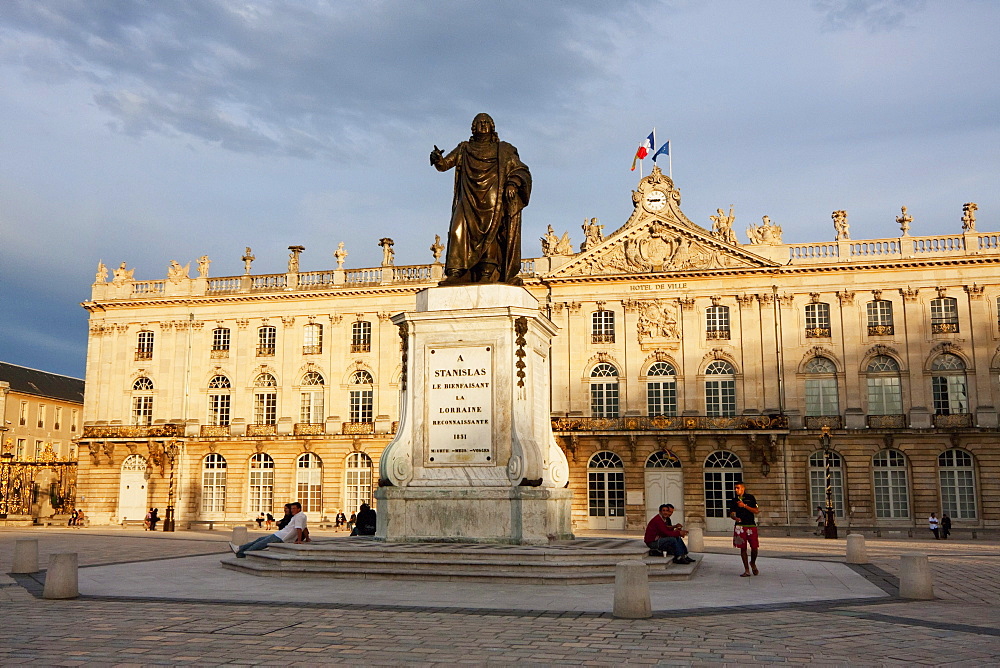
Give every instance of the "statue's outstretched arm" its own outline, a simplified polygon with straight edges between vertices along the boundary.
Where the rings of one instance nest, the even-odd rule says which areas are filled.
[[[459,151],[459,147],[454,148],[450,153],[446,155],[436,145],[430,155],[430,163],[439,171],[446,171],[456,166],[458,159]]]

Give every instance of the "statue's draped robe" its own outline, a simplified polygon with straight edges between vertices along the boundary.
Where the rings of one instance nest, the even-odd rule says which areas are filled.
[[[530,171],[520,160],[515,147],[503,141],[465,141],[435,164],[438,171],[456,168],[453,206],[446,260],[446,275],[463,274],[463,282],[478,282],[477,273],[482,270],[481,264],[495,264],[499,273],[497,282],[518,284],[521,259],[521,211],[528,203],[531,186]],[[515,185],[516,193],[512,201],[506,201],[506,185]]]

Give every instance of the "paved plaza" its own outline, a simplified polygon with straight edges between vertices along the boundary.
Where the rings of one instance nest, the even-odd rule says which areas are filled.
[[[995,541],[868,540],[869,566],[844,565],[845,543],[813,537],[779,538],[764,535],[759,577],[739,578],[742,566],[727,537],[707,537],[703,564],[690,581],[652,583],[653,619],[627,620],[612,618],[612,585],[522,585],[321,578],[262,578],[221,568],[218,561],[227,554],[228,532],[180,532],[169,534],[107,528],[0,529],[0,606],[5,622],[0,628],[0,665],[100,665],[335,664],[368,665],[534,664],[555,665],[762,663],[1000,665],[1000,545]],[[80,564],[80,599],[65,601],[40,599],[44,575],[9,576],[14,541],[25,538],[38,539],[43,570],[51,553],[77,552]],[[938,599],[911,603],[897,598],[898,555],[916,551],[930,554]],[[316,532],[315,539],[344,540],[344,534]]]

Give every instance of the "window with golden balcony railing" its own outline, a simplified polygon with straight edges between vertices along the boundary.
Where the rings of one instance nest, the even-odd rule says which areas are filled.
[[[230,426],[226,425],[201,425],[200,430],[200,436],[204,438],[215,438],[230,437]]]
[[[868,336],[889,336],[894,334],[894,325],[868,325]]]
[[[325,432],[325,423],[294,423],[293,434],[297,436],[312,436],[323,435]]]
[[[360,435],[375,434],[375,426],[374,422],[344,422],[342,425],[342,434],[347,435]]]
[[[591,338],[593,344],[600,344],[615,343],[615,337],[614,333],[593,333]]]
[[[277,426],[273,424],[248,424],[246,434],[248,437],[257,436],[273,436],[277,435]]]
[[[810,327],[805,329],[805,334],[806,338],[831,338],[831,327]]]
[[[351,343],[351,353],[367,353],[371,351],[371,343]]]
[[[972,414],[966,413],[957,413],[953,414],[935,414],[933,417],[933,423],[936,428],[967,428],[973,426],[973,418]]]
[[[212,349],[210,352],[210,359],[223,359],[229,357],[229,349]]]
[[[804,422],[807,429],[815,430],[824,428],[835,429],[843,429],[843,418],[839,415],[832,416],[805,416]]]
[[[872,429],[901,429],[906,428],[906,414],[889,414],[887,415],[867,415],[867,426]]]
[[[303,345],[303,354],[322,354],[322,345]]]
[[[261,357],[272,357],[275,355],[276,349],[275,347],[267,346],[258,346],[256,350],[256,356]]]
[[[153,355],[151,350],[137,349],[135,353],[135,360],[151,360]]]
[[[711,340],[729,340],[731,337],[729,329],[713,329],[711,330],[706,330],[706,339]]]
[[[783,415],[747,415],[743,416],[638,416],[611,418],[589,417],[552,417],[553,432],[642,431],[696,430],[727,429],[756,430],[788,430],[788,418]]]
[[[957,322],[938,322],[931,324],[932,333],[938,334],[959,333],[959,326]]]
[[[180,437],[184,435],[183,425],[167,423],[154,425],[93,425],[84,427],[82,438],[138,438],[161,437]]]

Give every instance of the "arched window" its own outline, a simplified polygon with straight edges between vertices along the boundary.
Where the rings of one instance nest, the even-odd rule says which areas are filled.
[[[216,375],[210,381],[208,386],[209,390],[209,424],[216,426],[228,426],[230,423],[231,397],[230,393],[231,384],[228,378],[223,375]]]
[[[644,467],[648,469],[669,468],[681,468],[681,463],[679,459],[672,451],[661,450],[652,453],[647,459]]]
[[[152,381],[146,377],[139,377],[134,382],[132,388],[133,393],[132,400],[132,425],[145,426],[151,425],[153,412],[153,397],[152,393],[154,388]]]
[[[310,323],[304,326],[303,349],[303,354],[318,354],[322,353],[323,334],[323,326],[318,323]]]
[[[273,506],[274,462],[271,456],[265,453],[257,453],[252,456],[249,463],[249,483],[248,487],[249,497],[249,511],[253,513],[272,512]]]
[[[349,392],[350,410],[350,422],[367,423],[373,422],[373,377],[368,371],[360,370],[351,375],[351,388]]]
[[[303,376],[301,384],[302,388],[300,395],[300,422],[304,423],[319,424],[324,422],[324,377],[317,372],[308,372]]]
[[[826,303],[818,302],[805,305],[805,321],[806,325],[805,332],[806,338],[829,338],[831,335],[830,312],[830,306]]]
[[[932,379],[932,392],[934,411],[935,415],[965,414],[969,412],[965,365],[961,358],[954,354],[946,353],[938,356],[932,361],[931,369],[933,373]]]
[[[810,512],[818,506],[826,508],[826,484],[824,451],[820,450],[811,454],[808,461],[810,483],[811,501]],[[841,455],[831,451],[830,455],[832,499],[836,517],[844,517],[844,502],[843,467]]]
[[[277,382],[274,376],[269,373],[261,373],[254,381],[254,423],[260,425],[277,423],[277,394],[276,390]]]
[[[729,307],[716,305],[706,308],[706,338],[710,340],[726,340],[730,339],[730,312]]]
[[[613,311],[601,309],[592,313],[592,343],[598,344],[609,343],[614,343],[615,339],[615,315]]]
[[[705,389],[706,415],[711,416],[736,416],[735,374],[733,367],[728,362],[721,360],[715,360],[709,364],[705,371]]]
[[[258,342],[256,355],[259,357],[266,356],[274,356],[276,351],[276,327],[272,326],[263,326],[258,329]]]
[[[868,415],[898,415],[903,413],[902,405],[900,379],[900,368],[898,363],[894,358],[884,355],[877,355],[871,359],[866,369],[866,375],[868,395]]]
[[[357,512],[362,502],[371,504],[372,498],[373,461],[366,453],[356,452],[348,455],[345,471],[345,512],[348,516],[352,513]]]
[[[203,459],[202,474],[202,513],[221,513],[225,511],[227,480],[227,460],[220,454],[213,453],[208,455]]]
[[[895,449],[884,449],[876,454],[873,458],[873,466],[875,501],[875,513],[877,519],[906,519],[910,517],[908,494],[908,478],[905,454]]]
[[[732,452],[719,450],[712,453],[706,458],[704,465],[704,482],[706,518],[723,519],[728,517],[728,502],[733,493],[734,487],[737,482],[742,482],[742,464],[739,458]]]
[[[135,356],[135,360],[152,360],[154,343],[154,333],[151,331],[139,331],[137,337],[137,346]]]
[[[867,324],[869,336],[881,336],[892,335],[894,332],[892,301],[878,299],[868,302],[866,307],[867,315]]]
[[[591,518],[624,518],[625,508],[625,496],[623,463],[620,457],[611,451],[601,451],[594,454],[588,462],[588,513]]]
[[[974,461],[973,456],[969,452],[959,449],[950,449],[941,453],[938,459],[942,506],[942,511],[953,519],[973,520],[977,518],[977,504]]]
[[[591,371],[590,395],[591,399],[591,417],[611,418],[619,416],[619,394],[618,371],[613,365],[606,363],[599,363]]]
[[[356,321],[352,325],[351,353],[367,352],[371,352],[371,322],[367,321]]]
[[[647,378],[646,384],[647,412],[648,416],[673,416],[677,414],[676,372],[674,367],[666,362],[656,362],[651,365],[646,374]]]
[[[932,299],[930,303],[931,313],[931,327],[932,333],[959,333],[959,327],[957,301],[955,298],[947,297]]]
[[[319,512],[322,508],[322,461],[316,454],[307,452],[300,455],[296,461],[296,475],[297,499],[302,505],[302,510],[308,512]]]
[[[840,414],[839,408],[838,387],[835,364],[829,359],[825,357],[815,357],[805,364],[805,373],[809,374],[805,380],[806,410],[806,416],[836,416]]]

